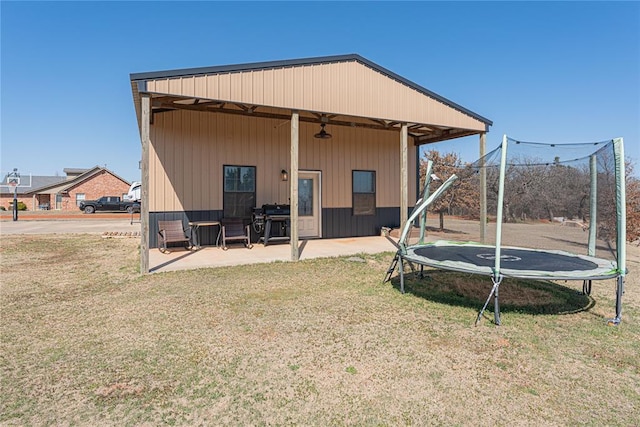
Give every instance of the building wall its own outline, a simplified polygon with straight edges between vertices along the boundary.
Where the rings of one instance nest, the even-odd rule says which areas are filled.
[[[173,111],[155,115],[151,128],[149,201],[150,247],[157,246],[157,220],[180,219],[184,222],[202,220],[218,220],[223,214],[223,165],[256,166],[256,206],[268,203],[289,204],[290,182],[282,182],[280,173],[283,168],[290,173],[290,121],[241,116],[187,111]],[[326,128],[334,137],[327,140],[314,139],[313,135],[319,131],[319,124],[301,122],[299,128],[299,170],[322,171],[322,229],[324,238],[373,235],[379,233],[381,226],[398,226],[400,213],[400,135],[398,131],[377,131],[368,129],[332,126]],[[372,170],[376,172],[376,216],[353,216],[351,211],[352,203],[352,170]],[[415,202],[416,150],[409,140],[408,153],[409,205]],[[204,244],[215,242],[215,230],[202,230]]]
[[[197,112],[174,111],[154,115],[154,122],[151,127],[149,208],[151,212],[214,210],[222,210],[222,181],[224,165],[256,166],[257,178],[257,206],[267,203],[289,203],[290,183],[281,181],[280,173],[281,169],[290,170],[290,122],[264,118]],[[376,207],[396,207],[400,206],[400,132],[336,126],[328,126],[326,130],[333,135],[333,139],[319,140],[312,136],[319,131],[319,124],[301,122],[299,128],[299,170],[322,170],[322,208],[350,208],[352,204],[352,170],[376,170]],[[415,194],[416,150],[409,140],[409,185],[410,205]]]
[[[38,209],[37,203],[34,208],[34,201],[32,195],[17,195],[17,202],[23,202],[26,206],[28,210]],[[11,204],[13,201],[13,194],[2,194],[0,197],[0,205],[7,210],[12,210]]]
[[[81,182],[75,186],[68,189],[66,194],[63,194],[62,201],[60,209],[67,211],[75,211],[79,209],[76,202],[76,197],[78,193],[85,193],[85,200],[94,200],[104,196],[117,196],[121,197],[128,193],[130,184],[116,177],[112,174],[103,170],[90,178]],[[55,195],[52,195],[52,209],[55,204]]]

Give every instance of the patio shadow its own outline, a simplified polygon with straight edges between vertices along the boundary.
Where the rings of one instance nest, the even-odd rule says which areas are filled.
[[[180,261],[196,253],[198,251],[187,250],[184,254],[174,258],[170,259],[167,261],[163,263],[150,268],[149,271],[151,273],[159,270],[167,266]]]

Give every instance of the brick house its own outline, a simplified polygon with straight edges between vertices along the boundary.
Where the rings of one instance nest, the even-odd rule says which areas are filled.
[[[104,195],[121,196],[126,195],[131,183],[105,168],[97,166],[90,169],[64,168],[65,176],[32,176],[29,184],[29,177],[23,177],[22,186],[17,187],[17,201],[25,203],[27,210],[50,209],[69,211],[77,211],[80,201],[96,199]],[[13,198],[13,190],[3,185],[0,189],[0,205],[9,211]],[[3,184],[7,183],[7,178],[3,177]]]

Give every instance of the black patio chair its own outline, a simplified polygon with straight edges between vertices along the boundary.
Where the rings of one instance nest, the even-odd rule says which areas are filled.
[[[250,240],[250,225],[244,225],[244,222],[242,218],[224,218],[219,222],[221,223],[222,245],[222,250],[228,250],[227,242],[242,242],[246,248],[251,249],[253,246]]]

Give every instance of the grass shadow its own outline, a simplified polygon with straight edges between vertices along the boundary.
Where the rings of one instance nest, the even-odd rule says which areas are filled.
[[[537,315],[546,314],[551,315],[576,313],[590,310],[595,305],[595,301],[588,295],[583,294],[575,289],[554,282],[543,280],[529,280],[505,278],[499,287],[500,309],[501,313],[516,312]],[[479,309],[484,305],[493,285],[491,279],[487,276],[469,274],[440,270],[424,269],[424,278],[420,278],[420,272],[405,272],[404,279],[405,291],[422,298],[439,303]],[[394,276],[391,281],[392,285],[399,290],[399,276]],[[493,301],[491,301],[488,308],[493,309]]]

